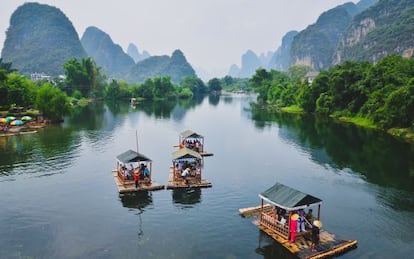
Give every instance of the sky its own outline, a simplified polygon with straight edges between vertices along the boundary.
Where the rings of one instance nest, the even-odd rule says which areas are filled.
[[[271,51],[275,51],[281,44],[282,37],[289,31],[294,30],[301,31],[309,25],[315,23],[320,14],[338,5],[348,2],[359,2],[355,0],[215,0],[42,0],[35,1],[59,8],[73,24],[80,38],[88,26],[95,26],[110,35],[113,42],[120,45],[126,51],[129,43],[135,44],[141,53],[144,49],[152,55],[171,55],[175,49],[180,49],[194,69],[212,77],[221,77],[227,74],[232,63],[241,66],[241,56],[248,50],[254,51],[257,55]],[[2,50],[11,15],[21,5],[29,1],[13,0],[0,0],[0,46]]]

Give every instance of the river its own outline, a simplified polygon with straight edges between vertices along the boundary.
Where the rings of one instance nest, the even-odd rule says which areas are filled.
[[[37,134],[0,138],[0,258],[295,258],[260,231],[250,220],[239,216],[237,209],[260,205],[259,193],[279,182],[322,199],[321,220],[328,231],[346,239],[358,239],[358,248],[344,254],[340,258],[408,258],[412,256],[414,241],[414,147],[383,133],[315,117],[253,111],[249,105],[255,98],[249,95],[223,95],[179,103],[139,104],[135,110],[127,104],[94,103],[75,111],[62,125],[43,128]],[[162,190],[136,195],[119,196],[111,174],[116,165],[115,157],[128,149],[137,149],[153,160],[153,180],[166,185],[172,156],[179,134],[188,129],[195,131],[205,137],[205,150],[215,155],[204,158],[203,177],[212,182],[213,188],[202,189],[190,194],[174,190]]]

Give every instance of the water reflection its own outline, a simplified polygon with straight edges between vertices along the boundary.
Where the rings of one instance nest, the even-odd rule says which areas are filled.
[[[91,130],[96,130],[101,129],[104,121],[104,111],[105,107],[103,102],[95,102],[83,107],[76,107],[73,111],[70,117],[65,118],[66,124],[70,125],[73,128],[78,130],[82,129]],[[115,106],[117,104],[108,103],[109,110],[111,110],[111,104]]]
[[[199,188],[191,188],[187,189],[173,189],[172,192],[173,203],[176,204],[184,205],[183,208],[192,208],[194,204],[201,202],[201,189]]]
[[[64,169],[70,166],[74,159],[78,154],[78,149],[81,144],[81,138],[69,129],[65,129],[59,126],[49,126],[44,129],[40,129],[38,133],[27,135],[5,137],[1,138],[0,145],[1,156],[0,157],[0,175],[12,175],[17,173],[34,174],[40,174],[40,176],[52,175],[63,172]]]
[[[130,193],[122,195],[120,195],[120,197],[123,207],[125,207],[135,211],[138,217],[138,222],[137,231],[138,239],[141,239],[144,235],[143,226],[142,215],[145,210],[146,207],[152,204],[152,196],[151,192],[138,192],[136,193]]]
[[[291,114],[272,112],[257,108],[253,110],[253,117],[256,127],[265,127],[269,125],[269,121],[277,122],[279,126],[279,134],[286,142],[291,142],[299,148],[311,156],[312,160],[321,165],[328,165],[338,170],[348,168],[363,175],[370,182],[385,187],[390,187],[402,190],[410,191],[414,191],[414,150],[413,145],[396,140],[392,137],[384,133],[370,129],[366,129],[349,124],[337,123],[332,120],[323,118],[316,118],[313,116],[303,116],[295,114]]]
[[[120,197],[123,207],[133,209],[137,209],[142,213],[147,206],[152,204],[152,196],[151,192],[139,192],[135,193],[131,193],[120,195]]]
[[[217,106],[219,103],[220,99],[220,95],[214,94],[210,94],[208,97],[209,104],[214,105],[212,106]]]
[[[258,248],[254,249],[256,253],[261,255],[264,259],[269,258],[282,258],[291,259],[295,259],[298,257],[291,253],[285,248],[273,240],[270,236],[263,232],[264,231],[259,230],[259,237]]]

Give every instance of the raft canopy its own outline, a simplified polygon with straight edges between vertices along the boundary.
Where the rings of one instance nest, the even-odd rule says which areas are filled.
[[[288,211],[292,211],[306,208],[312,205],[318,205],[322,203],[322,200],[313,196],[299,191],[290,187],[284,185],[280,183],[277,183],[270,188],[259,195],[260,198],[276,206],[284,209]]]
[[[203,138],[203,136],[195,132],[190,130],[187,130],[185,131],[180,134],[183,139],[192,138]]]
[[[152,162],[150,161],[152,160],[144,155],[132,150],[129,150],[117,156],[118,161],[119,161],[124,164],[128,163],[137,162],[144,162],[142,161],[148,162]]]
[[[173,161],[180,160],[193,160],[202,159],[201,155],[197,152],[185,147],[184,147],[172,153],[172,155]]]

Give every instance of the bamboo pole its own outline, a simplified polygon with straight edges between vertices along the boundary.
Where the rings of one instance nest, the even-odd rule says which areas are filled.
[[[318,204],[318,220],[320,220],[320,214],[321,206],[322,205]],[[313,223],[313,222],[312,221],[312,223]]]

